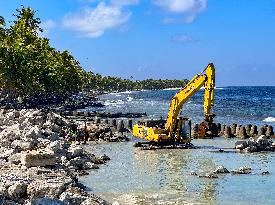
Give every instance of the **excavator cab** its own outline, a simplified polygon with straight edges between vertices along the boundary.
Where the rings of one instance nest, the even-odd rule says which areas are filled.
[[[177,131],[176,136],[180,136],[181,139],[179,140],[186,140],[190,138],[191,138],[191,120],[187,119],[189,118],[179,117],[177,120]]]

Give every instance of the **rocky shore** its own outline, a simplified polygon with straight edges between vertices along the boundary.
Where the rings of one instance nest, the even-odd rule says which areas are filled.
[[[111,126],[103,122],[99,123],[95,121],[88,122],[78,121],[70,121],[53,112],[46,112],[38,109],[32,110],[23,109],[19,111],[15,110],[6,110],[2,109],[0,112],[0,137],[1,141],[0,152],[0,204],[29,204],[33,205],[60,204],[72,205],[105,204],[109,203],[98,197],[86,191],[84,186],[78,182],[78,175],[88,174],[88,170],[93,169],[97,169],[110,159],[107,155],[97,156],[83,150],[83,144],[90,140],[101,141],[124,141],[128,139],[124,132],[128,130],[121,123]]]

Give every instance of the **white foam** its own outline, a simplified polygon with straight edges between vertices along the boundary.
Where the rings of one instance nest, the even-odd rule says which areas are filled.
[[[162,89],[165,90],[178,90],[182,88],[164,88],[166,89]]]
[[[275,117],[268,117],[263,120],[265,122],[275,122]]]

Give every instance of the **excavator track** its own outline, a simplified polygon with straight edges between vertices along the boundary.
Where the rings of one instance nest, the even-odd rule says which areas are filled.
[[[195,149],[196,147],[191,143],[179,144],[163,145],[155,143],[149,142],[138,142],[134,144],[134,146],[140,148],[142,150],[150,150],[167,149]]]

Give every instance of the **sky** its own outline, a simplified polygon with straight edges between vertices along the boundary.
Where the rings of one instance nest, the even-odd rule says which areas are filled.
[[[8,21],[14,20],[13,14],[20,5],[29,6],[37,11],[37,15],[42,21],[41,25],[44,31],[41,35],[50,39],[51,45],[59,50],[69,50],[86,70],[105,75],[117,76],[139,80],[148,78],[161,79],[190,79],[205,68],[210,61],[216,66],[216,86],[228,86],[275,85],[275,0],[144,0],[0,0],[0,14]]]

